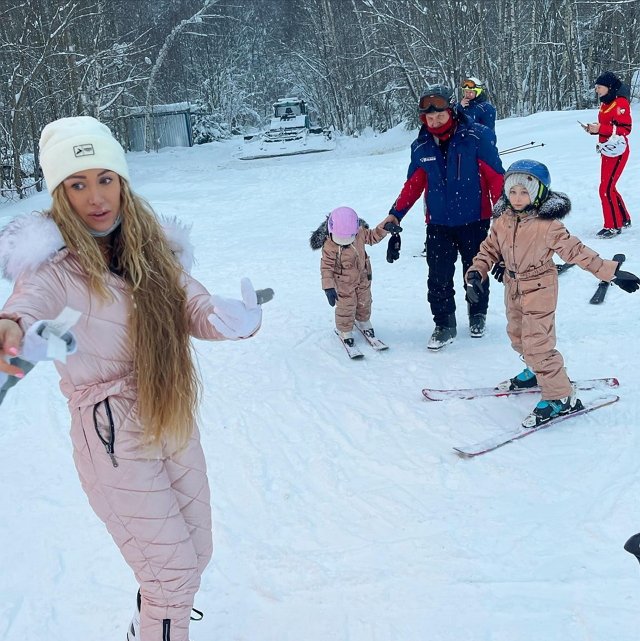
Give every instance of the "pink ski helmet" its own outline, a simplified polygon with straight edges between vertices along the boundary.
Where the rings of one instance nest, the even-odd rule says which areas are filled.
[[[359,219],[357,213],[351,208],[342,206],[335,209],[330,213],[328,220],[328,231],[333,237],[334,241],[340,244],[349,244],[357,234],[359,229]]]

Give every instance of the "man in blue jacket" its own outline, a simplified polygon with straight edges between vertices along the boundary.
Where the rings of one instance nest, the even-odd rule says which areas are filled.
[[[477,123],[485,126],[495,131],[496,109],[488,100],[484,85],[480,80],[474,77],[463,79],[461,86],[462,98],[456,106],[457,111],[461,111],[473,121]]]
[[[493,205],[502,193],[504,171],[497,151],[495,135],[490,129],[472,122],[462,113],[456,111],[452,105],[453,91],[444,85],[432,85],[421,97],[419,103],[419,117],[422,125],[417,138],[411,145],[411,159],[405,183],[389,214],[381,224],[388,222],[398,224],[424,192],[427,229],[426,251],[428,268],[427,297],[436,326],[428,344],[429,350],[437,350],[452,342],[457,335],[455,309],[454,286],[455,265],[459,254],[462,260],[462,277],[469,267],[489,229]],[[489,294],[487,283],[485,293],[474,303],[468,302],[469,325],[471,336],[480,338],[484,333]]]

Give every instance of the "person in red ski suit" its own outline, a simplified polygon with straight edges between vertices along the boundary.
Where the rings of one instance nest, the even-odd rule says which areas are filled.
[[[622,173],[629,157],[629,149],[627,137],[631,131],[632,125],[631,109],[621,80],[611,71],[606,71],[595,80],[595,91],[601,103],[597,122],[586,125],[585,130],[592,135],[598,135],[599,139],[598,150],[601,156],[601,178],[599,192],[603,210],[604,226],[596,235],[601,238],[611,238],[621,233],[622,228],[631,226],[631,219],[623,199],[617,189],[616,184]],[[624,140],[619,140],[617,145],[612,144],[616,136],[620,136]]]

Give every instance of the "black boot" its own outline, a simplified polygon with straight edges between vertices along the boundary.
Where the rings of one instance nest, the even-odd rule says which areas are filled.
[[[486,315],[481,313],[470,315],[469,320],[469,329],[471,337],[479,338],[483,336],[485,332],[486,320]]]
[[[637,533],[628,539],[623,548],[628,552],[634,555],[640,563],[640,533]]]
[[[436,326],[429,340],[427,347],[430,350],[436,351],[441,349],[453,341],[457,335],[456,322],[455,315],[452,314],[447,316],[440,322],[436,321]]]

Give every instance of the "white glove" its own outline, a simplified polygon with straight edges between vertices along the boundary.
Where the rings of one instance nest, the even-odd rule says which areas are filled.
[[[61,337],[52,331],[51,321],[41,320],[33,324],[26,332],[23,341],[20,357],[27,361],[34,363],[45,360],[55,360],[66,361],[66,356],[75,352],[77,347],[76,340],[71,331],[66,331]]]
[[[224,298],[216,295],[211,296],[211,300],[214,307],[214,313],[208,316],[208,319],[218,332],[227,338],[234,339],[249,337],[259,329],[262,318],[262,309],[258,302],[257,295],[249,278],[242,278],[241,283],[242,300]]]

